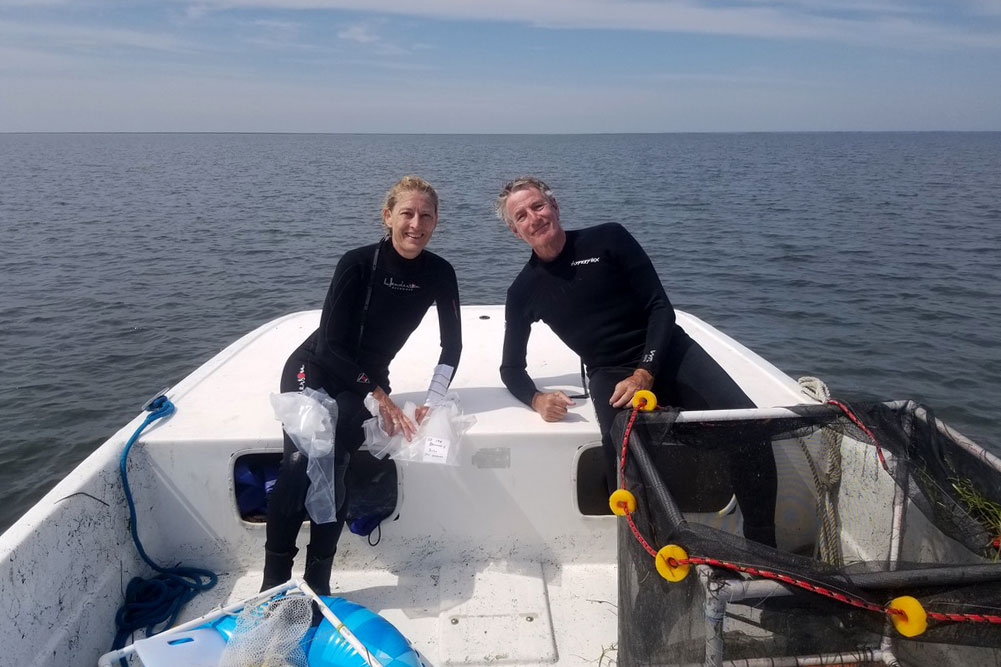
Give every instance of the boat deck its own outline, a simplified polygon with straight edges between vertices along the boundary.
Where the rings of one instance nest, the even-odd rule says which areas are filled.
[[[602,655],[613,657],[617,636],[617,567],[613,564],[563,564],[532,562],[459,562],[417,571],[396,573],[381,569],[352,570],[336,569],[332,578],[332,594],[359,603],[383,616],[411,640],[430,665],[465,665],[492,664],[536,665],[557,664],[570,665],[596,664]],[[262,575],[258,568],[222,576],[216,589],[200,595],[185,611],[184,621],[256,594]]]
[[[579,460],[585,450],[599,445],[598,428],[589,399],[580,399],[562,423],[545,423],[500,386],[499,370],[503,330],[502,307],[463,308],[464,355],[451,388],[460,395],[465,412],[478,420],[463,439],[463,464],[456,468],[423,464],[400,465],[399,520],[384,524],[378,546],[344,531],[332,578],[333,592],[381,613],[416,643],[431,665],[594,663],[617,643],[615,517],[582,515],[578,506]],[[293,314],[251,334],[221,354],[223,363],[205,366],[171,391],[179,412],[143,439],[154,469],[163,469],[162,481],[182,485],[172,496],[189,499],[211,483],[234,456],[251,451],[279,451],[281,433],[268,402],[287,354],[317,326],[319,312]],[[224,527],[215,544],[241,544],[242,554],[227,559],[235,574],[224,578],[217,591],[189,605],[189,618],[256,593],[260,580],[264,526],[233,520],[234,507],[222,493],[177,510],[182,516],[199,507],[203,525]],[[747,349],[682,312],[682,325],[716,357],[728,359],[728,369],[760,405],[785,405],[804,401],[797,385]],[[437,322],[433,309],[394,362],[390,372],[396,402],[421,401],[438,353]],[[579,359],[543,325],[536,325],[529,345],[529,372],[541,387],[582,393]],[[178,448],[195,447],[201,451],[201,469],[184,481],[168,467]],[[308,543],[308,527],[303,527],[299,547]],[[732,516],[728,528],[738,530],[739,517]],[[155,505],[165,508],[171,499],[162,497]]]
[[[465,306],[462,312],[465,349],[452,387],[476,422],[463,439],[461,465],[398,464],[398,520],[385,522],[377,547],[345,530],[334,565],[333,591],[382,614],[412,640],[431,666],[492,664],[547,665],[596,664],[617,642],[616,517],[581,511],[581,488],[603,495],[598,477],[581,462],[600,446],[598,428],[589,399],[579,400],[562,423],[546,423],[502,387],[498,372],[503,334],[503,306]],[[287,356],[318,324],[319,310],[281,317],[242,337],[168,391],[177,413],[149,428],[131,451],[128,469],[143,547],[156,562],[209,568],[222,574],[217,588],[196,597],[184,611],[183,621],[250,597],[260,587],[265,525],[242,519],[236,507],[233,467],[241,455],[281,452],[281,429],[268,402]],[[133,575],[149,576],[128,537],[127,514],[117,469],[123,445],[144,417],[140,415],[111,438],[6,533],[0,550],[8,583],[4,599],[59,599],[59,604],[35,607],[30,615],[10,614],[21,638],[9,656],[17,665],[93,664],[110,646],[114,613],[124,585]],[[695,318],[679,312],[679,323],[715,357],[760,407],[808,402],[796,383],[745,347]],[[439,351],[437,316],[432,309],[391,366],[394,400],[421,402]],[[536,324],[528,349],[528,371],[541,388],[581,393],[580,361],[544,324]],[[738,532],[739,511],[718,520],[721,528]],[[64,580],[52,583],[32,573],[65,571]],[[308,524],[298,538],[300,549],[308,543]],[[64,590],[80,592],[64,599]]]

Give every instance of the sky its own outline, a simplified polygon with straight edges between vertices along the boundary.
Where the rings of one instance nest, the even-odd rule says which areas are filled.
[[[421,0],[0,0],[0,132],[48,131],[520,133],[956,130],[1001,130],[1001,0]]]

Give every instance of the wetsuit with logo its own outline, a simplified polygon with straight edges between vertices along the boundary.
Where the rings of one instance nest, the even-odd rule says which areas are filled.
[[[611,223],[566,232],[566,244],[555,260],[544,262],[534,253],[508,290],[505,313],[506,325],[501,372],[503,382],[515,397],[530,406],[537,389],[526,370],[526,351],[532,323],[542,320],[582,359],[588,371],[590,393],[600,427],[610,483],[616,479],[616,449],[608,435],[617,412],[608,402],[617,383],[642,367],[654,377],[653,390],[661,404],[695,410],[756,407],[727,373],[676,322],[675,312],[646,253],[622,225]],[[774,517],[776,482],[775,463],[771,448],[755,443],[738,450],[730,457],[732,482],[745,519],[745,536],[774,545]]]
[[[338,521],[325,524],[311,523],[309,551],[322,558],[333,554],[345,520],[339,515],[344,503],[344,477],[350,458],[363,442],[362,423],[372,416],[364,406],[364,397],[377,387],[390,394],[389,365],[434,302],[437,306],[442,349],[437,363],[455,369],[460,358],[461,342],[458,289],[454,270],[447,261],[425,250],[412,260],[397,254],[391,242],[386,240],[347,252],[338,263],[323,306],[319,328],[292,353],[283,369],[280,386],[282,392],[302,391],[306,387],[324,390],[338,402],[338,416],[335,432],[335,487]],[[306,515],[304,504],[309,481],[306,471],[308,461],[285,433],[283,457],[278,479],[269,497],[266,550],[278,553],[294,552],[296,536]]]

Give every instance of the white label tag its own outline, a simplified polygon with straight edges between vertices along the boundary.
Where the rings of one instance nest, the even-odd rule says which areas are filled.
[[[423,461],[427,462],[446,463],[450,444],[448,440],[431,436],[427,436],[425,440]]]

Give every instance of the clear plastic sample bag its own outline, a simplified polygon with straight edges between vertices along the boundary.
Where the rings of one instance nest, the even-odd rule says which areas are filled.
[[[440,402],[429,410],[410,442],[400,433],[390,437],[384,428],[383,420],[378,408],[378,403],[370,394],[364,403],[374,417],[364,422],[365,440],[364,445],[372,455],[381,458],[388,456],[398,461],[442,464],[456,466],[460,464],[460,444],[462,435],[476,422],[475,416],[464,416],[457,393],[448,392]],[[406,402],[401,410],[416,425],[416,406],[411,402]]]
[[[336,520],[335,476],[335,458],[334,437],[338,411],[337,402],[322,390],[315,390],[307,387],[301,392],[272,393],[270,397],[276,418],[281,421],[284,429],[299,450],[308,459],[307,472],[310,482],[305,501],[305,507],[311,519],[316,523],[329,523]]]

